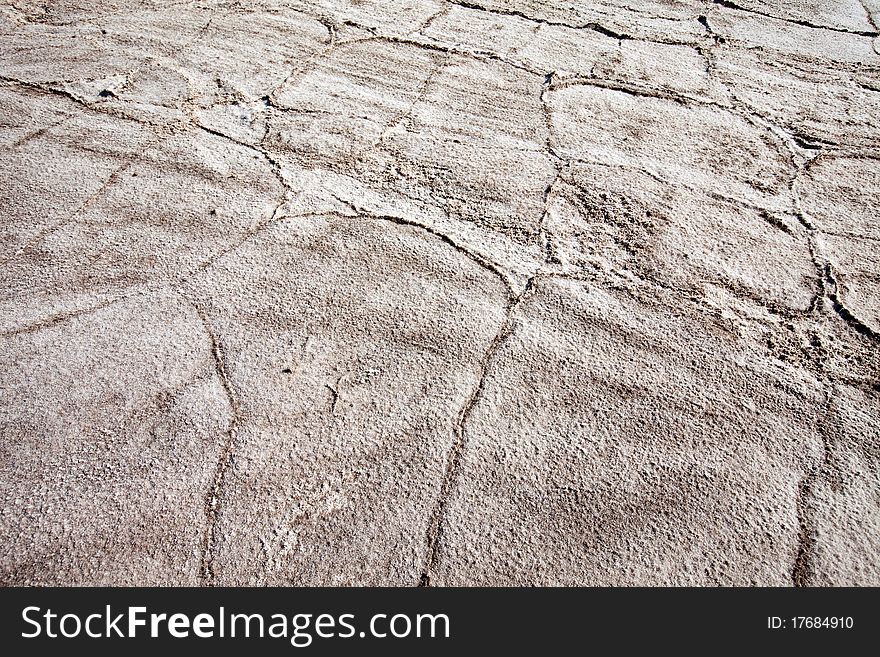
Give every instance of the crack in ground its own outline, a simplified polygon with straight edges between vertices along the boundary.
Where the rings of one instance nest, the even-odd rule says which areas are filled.
[[[544,255],[545,264],[557,265],[561,263],[554,241],[554,235],[547,225],[547,221],[549,217],[551,203],[554,198],[554,188],[561,179],[561,168],[558,168],[555,176],[552,182],[546,188],[543,195],[543,209],[538,226],[538,236]]]
[[[791,191],[796,211],[796,217],[806,231],[809,252],[817,273],[818,283],[818,290],[811,304],[811,312],[820,311],[822,298],[828,300],[834,313],[856,332],[880,344],[880,335],[863,321],[845,305],[839,294],[839,283],[833,269],[831,262],[822,254],[818,244],[818,236],[821,231],[816,226],[803,211],[795,187],[797,180],[797,173],[791,180]]]
[[[877,21],[874,17],[873,12],[869,8],[864,0],[859,0],[860,4],[865,12],[868,23],[880,34],[880,26]]]
[[[538,229],[539,238],[544,254],[545,264],[554,265],[561,264],[554,241],[554,236],[547,226],[547,220],[549,216],[549,207],[555,185],[560,181],[563,168],[571,165],[571,159],[561,157],[554,148],[555,131],[553,121],[553,113],[546,96],[548,92],[554,90],[554,83],[557,72],[552,71],[545,74],[539,98],[547,136],[544,145],[544,150],[552,161],[555,171],[555,176],[544,192],[542,214],[539,220]]]
[[[77,105],[88,110],[125,121],[129,121],[153,128],[165,129],[171,127],[172,123],[157,123],[127,115],[114,109],[106,108],[100,108],[101,103],[88,103],[71,92],[53,85],[69,84],[77,80],[62,80],[43,83],[17,79],[0,75],[0,83],[16,86],[50,95],[61,97],[73,102]]]
[[[62,125],[73,117],[73,114],[68,114],[57,121],[43,126],[24,135],[8,145],[6,148],[12,150],[17,148],[43,136],[53,129]]]
[[[322,17],[308,16],[313,18],[322,24],[328,30],[329,36],[329,40],[324,48],[313,54],[300,64],[291,69],[287,76],[264,97],[268,106],[280,110],[284,107],[277,103],[277,94],[298,75],[303,75],[309,72],[311,66],[315,65],[318,61],[332,53],[338,44],[338,26],[332,20]]]
[[[795,587],[807,587],[814,573],[813,564],[815,544],[808,519],[808,499],[811,494],[818,475],[818,469],[812,471],[799,482],[796,503],[796,511],[798,522],[798,546],[795,560],[791,573],[792,582]]]
[[[805,587],[810,585],[815,573],[816,542],[815,535],[816,520],[810,506],[809,500],[821,478],[827,478],[833,469],[831,441],[826,432],[826,423],[833,397],[831,385],[826,384],[825,397],[821,420],[818,427],[823,447],[822,461],[806,473],[799,483],[795,502],[798,525],[797,550],[791,572],[792,583],[796,587]]]
[[[844,238],[850,240],[862,240],[876,242],[880,242],[880,236],[874,236],[845,231],[840,231],[821,229],[818,231],[824,235]]]
[[[635,86],[616,80],[576,75],[558,81],[554,80],[547,89],[551,91],[558,91],[580,86],[586,86],[615,91],[639,98],[647,98],[663,100],[686,106],[710,107],[729,112],[734,108],[713,100]]]
[[[711,0],[712,3],[725,8],[739,11],[809,28],[825,30],[865,37],[875,37],[880,35],[875,26],[875,31],[861,31],[825,25],[818,25],[802,19],[785,18],[757,10],[746,8],[729,0]]]
[[[96,305],[85,308],[79,309],[57,314],[34,323],[19,328],[13,329],[0,333],[0,338],[6,338],[38,332],[79,317],[92,314],[133,297],[137,293],[132,293],[111,299]]]
[[[403,123],[410,120],[415,109],[418,104],[424,101],[427,96],[430,86],[436,78],[448,65],[450,53],[446,55],[446,60],[437,62],[433,69],[421,84],[417,92],[416,97],[404,112],[394,118],[382,132],[376,145],[384,143],[387,135]]]
[[[12,254],[0,260],[0,266],[7,264],[12,260],[28,252],[50,235],[70,224],[75,222],[81,213],[88,209],[91,205],[103,196],[116,180],[127,170],[137,162],[133,159],[129,159],[112,171],[101,187],[92,194],[72,212],[66,216],[42,229]],[[161,140],[156,140],[144,148],[152,148]]]
[[[257,153],[268,162],[274,175],[281,184],[282,192],[273,212],[267,220],[260,222],[237,241],[200,264],[193,275],[209,268],[214,262],[239,248],[245,243],[263,231],[287,217],[282,214],[282,209],[286,203],[291,189],[284,176],[280,161],[273,157],[263,145],[266,135],[256,146],[242,141],[215,129],[206,126],[190,115],[190,119],[193,125],[204,132],[233,143]]]
[[[204,511],[206,524],[201,543],[202,552],[199,576],[204,586],[215,587],[215,554],[217,538],[217,526],[227,475],[233,461],[242,414],[241,406],[233,385],[227,371],[225,354],[220,340],[202,308],[179,289],[173,290],[194,309],[203,325],[211,344],[211,355],[214,368],[224,390],[232,415],[225,439],[222,445],[213,477],[204,499]]]
[[[667,45],[679,45],[693,47],[692,42],[671,38],[665,38],[657,36],[638,36],[613,30],[595,21],[590,21],[582,23],[571,23],[538,17],[516,10],[507,10],[488,7],[471,2],[447,0],[451,5],[499,16],[517,17],[536,24],[575,30],[588,30],[607,37],[615,39],[619,42],[626,41],[637,41]],[[691,21],[693,18],[682,19],[666,17],[658,17],[663,20],[679,22]],[[651,16],[639,10],[627,8],[635,13]]]
[[[535,23],[558,27],[563,27],[576,30],[589,30],[619,40],[636,40],[630,35],[616,32],[596,22],[591,22],[575,24],[535,17],[518,10],[509,10],[495,9],[474,3],[464,1],[448,0],[449,4],[464,8],[483,12],[499,16],[517,17]]]
[[[458,414],[454,430],[454,441],[449,453],[440,492],[429,522],[426,539],[427,548],[419,581],[418,587],[430,587],[432,574],[438,555],[446,509],[451,491],[458,478],[461,456],[465,441],[465,426],[475,406],[483,394],[490,363],[504,341],[512,334],[513,316],[522,303],[534,290],[534,285],[537,274],[528,279],[522,291],[509,297],[504,320],[485,353],[479,364],[477,381],[471,392]]]
[[[835,313],[841,318],[854,330],[861,335],[869,338],[875,342],[880,342],[880,335],[860,319],[848,308],[844,304],[839,295],[839,285],[830,262],[826,262],[823,269],[824,281],[824,289]]]
[[[487,60],[494,61],[536,76],[544,75],[539,71],[527,66],[521,62],[513,61],[493,52],[480,50],[468,50],[455,45],[443,45],[426,36],[427,41],[416,40],[405,36],[399,36],[379,33],[375,30],[347,21],[346,23],[370,32],[372,36],[346,41],[345,45],[375,41],[381,41],[420,48],[450,55],[458,55],[482,62]]]
[[[447,4],[426,19],[418,29],[411,32],[420,35],[424,36],[424,31],[428,29],[434,21],[448,14],[450,10],[450,5]]]
[[[323,213],[314,213],[319,216],[342,218],[350,220],[354,218],[359,219],[369,219],[385,221],[399,225],[417,228],[437,238],[483,268],[489,271],[499,278],[510,295],[517,295],[516,286],[501,266],[480,254],[464,246],[447,234],[421,222],[394,215],[374,214],[350,202],[339,199],[351,209],[353,216],[331,211]]]

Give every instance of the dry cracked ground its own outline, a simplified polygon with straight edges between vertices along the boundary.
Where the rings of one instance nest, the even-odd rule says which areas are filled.
[[[3,0],[0,4],[0,217],[0,582],[5,584],[310,585],[880,585],[880,0],[382,0],[257,1]]]

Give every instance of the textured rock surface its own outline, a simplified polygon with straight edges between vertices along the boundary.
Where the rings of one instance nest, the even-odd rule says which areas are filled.
[[[601,0],[585,3],[521,0],[126,1],[2,0],[0,4],[0,212],[0,582],[7,584],[742,584],[799,585],[880,584],[880,7],[875,0]]]

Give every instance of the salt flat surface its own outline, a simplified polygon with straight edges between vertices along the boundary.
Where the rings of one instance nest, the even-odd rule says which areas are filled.
[[[805,585],[880,584],[880,3],[876,0],[601,0],[590,2],[478,0],[167,1],[3,0],[0,5],[0,554],[2,584]]]

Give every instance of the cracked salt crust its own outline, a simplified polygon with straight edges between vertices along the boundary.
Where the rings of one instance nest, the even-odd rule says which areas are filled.
[[[721,584],[826,585],[879,583],[880,295],[875,221],[880,190],[880,41],[876,0],[793,2],[707,0],[567,3],[530,1],[112,2],[0,1],[0,156],[4,166],[0,375],[0,520],[2,581],[7,584],[609,584]]]

